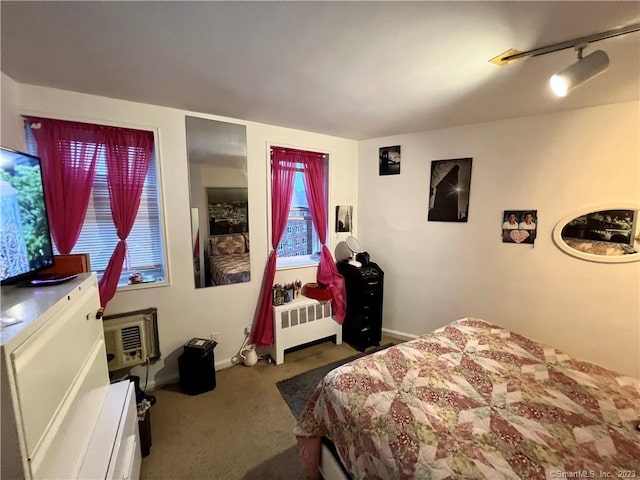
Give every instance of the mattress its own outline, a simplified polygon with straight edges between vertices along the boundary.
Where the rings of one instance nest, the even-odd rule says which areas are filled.
[[[461,319],[419,338],[358,359],[332,371],[322,380],[312,395],[295,428],[308,476],[313,477],[317,469],[320,436],[325,436],[335,444],[339,457],[353,478],[363,479],[428,478],[562,478],[584,476],[618,478],[628,471],[640,476],[640,382],[591,363],[575,359],[561,351],[479,319]]]

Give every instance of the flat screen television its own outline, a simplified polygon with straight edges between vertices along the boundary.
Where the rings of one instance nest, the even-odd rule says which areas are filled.
[[[9,149],[0,146],[0,284],[7,284],[28,278],[43,269],[53,265],[53,251],[47,213],[40,159],[34,156]]]

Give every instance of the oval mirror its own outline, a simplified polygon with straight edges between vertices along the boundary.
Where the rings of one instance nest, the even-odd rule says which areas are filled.
[[[351,250],[345,241],[340,241],[336,246],[334,254],[334,258],[338,261],[346,260],[352,258],[352,252]]]
[[[640,260],[640,205],[614,205],[581,210],[564,218],[554,227],[553,236],[555,242],[562,250],[571,255],[584,260],[599,262],[614,263],[630,262]]]
[[[350,250],[354,253],[358,253],[362,252],[362,248],[357,238],[353,236],[350,236],[346,238],[346,243]]]

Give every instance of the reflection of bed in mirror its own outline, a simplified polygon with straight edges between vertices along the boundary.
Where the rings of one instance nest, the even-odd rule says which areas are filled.
[[[209,269],[207,277],[207,285],[225,285],[250,281],[250,268],[249,237],[248,233],[236,233],[238,234],[215,235],[210,238],[210,248],[208,265]]]
[[[631,262],[640,260],[640,208],[633,204],[613,204],[612,208],[608,206],[584,209],[569,215],[560,220],[554,228],[553,237],[556,244],[560,249],[575,257],[590,261],[612,263]]]

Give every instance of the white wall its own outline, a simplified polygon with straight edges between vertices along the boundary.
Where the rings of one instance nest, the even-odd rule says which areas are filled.
[[[229,168],[203,165],[201,168],[201,176],[200,187],[204,195],[204,193],[206,188],[212,187],[216,188],[235,187],[245,187],[247,181],[246,174],[244,171],[238,168]]]
[[[640,378],[640,262],[623,264],[592,263],[569,256],[556,247],[551,238],[553,227],[561,218],[579,209],[611,202],[640,202],[640,133],[638,101],[555,114],[514,119],[363,141],[359,148],[359,240],[385,272],[384,328],[412,334],[422,334],[460,317],[475,316],[506,327],[562,349],[568,353]],[[427,222],[430,161],[473,156],[469,217],[468,223]],[[501,243],[501,228],[503,210],[538,209],[539,228],[535,246]],[[401,175],[378,176],[378,147],[401,145]]]
[[[171,286],[132,291],[118,292],[107,308],[106,315],[153,306],[158,308],[161,351],[164,358],[151,366],[150,383],[160,383],[177,379],[177,356],[181,353],[183,344],[192,337],[209,337],[212,332],[221,332],[221,341],[215,351],[217,366],[225,365],[238,350],[244,338],[243,327],[252,322],[268,253],[267,230],[267,143],[298,146],[305,149],[330,152],[333,164],[330,181],[332,201],[342,204],[356,204],[357,142],[313,133],[156,106],[27,85],[18,85],[19,113],[40,115],[73,120],[135,127],[156,128],[159,133],[159,154],[164,192],[163,196]],[[251,282],[196,290],[194,284],[192,267],[188,171],[186,152],[185,114],[243,124],[247,125],[247,144],[250,230],[251,234]],[[306,269],[297,276],[312,276],[314,269]]]
[[[0,78],[0,110],[1,114],[0,119],[0,142],[2,146],[14,149],[20,151],[25,151],[25,139],[23,125],[17,110],[18,94],[18,84],[12,79],[2,72]]]

